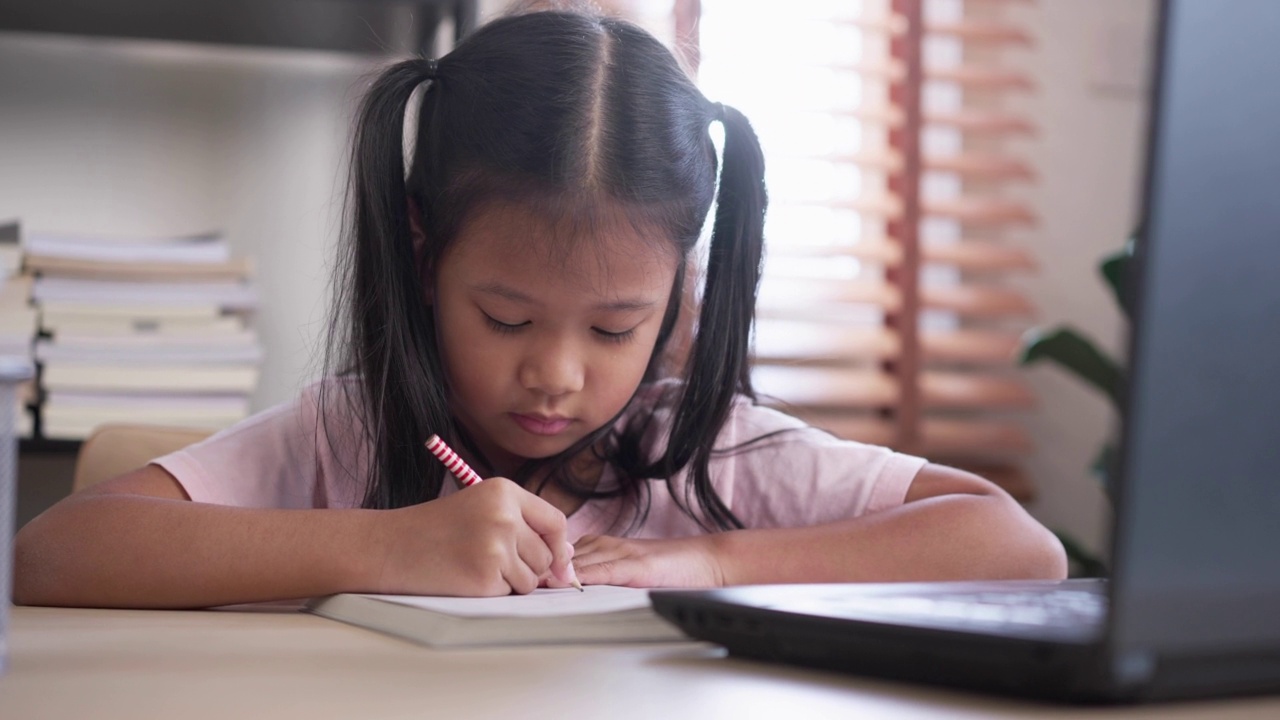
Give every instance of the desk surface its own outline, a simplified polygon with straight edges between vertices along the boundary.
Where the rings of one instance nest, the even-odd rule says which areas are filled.
[[[38,718],[228,718],[233,717],[316,718],[553,718],[557,720],[615,719],[800,717],[947,718],[1210,718],[1224,720],[1280,717],[1280,697],[1127,708],[1081,708],[1048,706],[731,659],[714,646],[693,643],[468,650],[435,650],[284,608],[181,612],[16,608],[11,618],[10,670],[0,681],[0,714],[7,720]]]

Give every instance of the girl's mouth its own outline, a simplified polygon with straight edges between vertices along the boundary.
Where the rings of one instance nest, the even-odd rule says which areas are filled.
[[[532,434],[546,436],[556,435],[561,432],[573,422],[572,418],[553,416],[532,415],[516,413],[510,413],[511,418],[523,429]]]

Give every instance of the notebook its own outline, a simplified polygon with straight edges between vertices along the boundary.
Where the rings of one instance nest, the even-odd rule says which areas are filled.
[[[1125,391],[1109,581],[764,586],[650,594],[657,611],[696,637],[718,643],[740,657],[1027,696],[1075,701],[1139,701],[1280,691],[1280,348],[1280,141],[1280,83],[1221,80],[1256,77],[1258,68],[1280,67],[1280,3],[1267,0],[1167,0],[1161,9],[1142,236],[1135,247],[1128,386]]]
[[[645,589],[598,585],[577,589],[539,589],[530,594],[482,598],[360,594],[341,594],[310,600],[305,608],[311,613],[432,646],[449,647],[585,643],[659,642],[685,639],[681,632],[654,614]]]

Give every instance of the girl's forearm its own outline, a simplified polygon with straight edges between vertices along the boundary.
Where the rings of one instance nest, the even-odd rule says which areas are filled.
[[[376,544],[374,510],[257,510],[125,494],[88,494],[63,501],[25,526],[16,538],[14,597],[19,604],[143,608],[205,607],[233,603],[300,598],[343,591],[368,589],[378,574]]]
[[[1066,577],[1066,559],[1059,541],[1006,496],[957,494],[935,497],[908,503],[893,509],[845,521],[806,528],[733,531],[706,536],[720,565],[726,585],[803,582],[868,582]]]

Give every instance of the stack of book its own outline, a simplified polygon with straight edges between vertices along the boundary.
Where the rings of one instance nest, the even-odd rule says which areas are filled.
[[[21,265],[20,224],[16,221],[0,222],[0,355],[19,357],[31,362],[33,341],[37,331],[37,312],[30,302],[32,277],[23,273]],[[35,381],[31,380],[19,385],[15,394],[14,427],[18,437],[31,438],[34,423],[31,410],[36,398]]]
[[[257,383],[263,350],[248,322],[258,303],[248,260],[233,258],[224,237],[213,235],[159,238],[122,238],[28,234],[24,239],[23,268],[35,277],[30,294],[39,312],[39,336],[34,343],[34,356],[39,366],[41,436],[52,439],[83,439],[98,425],[111,421],[220,429],[248,416],[250,395]]]

